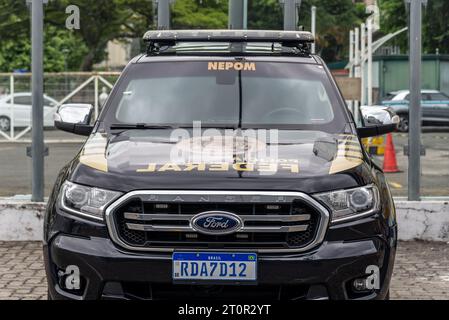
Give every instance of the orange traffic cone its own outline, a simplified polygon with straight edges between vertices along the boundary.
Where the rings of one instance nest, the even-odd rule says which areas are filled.
[[[400,172],[397,165],[396,155],[392,136],[390,132],[387,136],[386,146],[385,150],[384,157],[383,171],[386,173],[395,173]]]

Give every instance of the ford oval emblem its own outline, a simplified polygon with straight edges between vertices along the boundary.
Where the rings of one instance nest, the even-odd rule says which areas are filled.
[[[239,231],[243,226],[243,222],[239,216],[235,214],[227,212],[221,211],[208,211],[197,214],[193,217],[191,221],[191,227],[197,231],[204,234],[217,235],[221,235],[228,234]]]

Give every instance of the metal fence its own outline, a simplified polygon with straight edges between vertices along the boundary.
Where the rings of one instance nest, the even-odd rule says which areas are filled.
[[[44,76],[44,90],[45,94],[44,113],[44,121],[47,130],[52,127],[52,119],[53,115],[59,106],[65,103],[89,103],[94,106],[95,114],[95,119],[97,118],[102,106],[102,99],[104,95],[109,93],[120,74],[119,72],[98,72],[94,73],[78,72],[68,72],[66,73],[46,73]],[[31,120],[31,73],[0,73],[0,119],[9,124],[8,130],[0,130],[0,140],[15,141],[23,140],[32,129]]]

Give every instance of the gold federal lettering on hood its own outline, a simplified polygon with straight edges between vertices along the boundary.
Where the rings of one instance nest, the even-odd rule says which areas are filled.
[[[240,62],[230,61],[222,62],[224,61],[220,62],[208,62],[208,70],[210,71],[214,70],[215,71],[227,71],[231,70],[240,71],[256,71],[256,63],[254,62]]]
[[[97,133],[90,136],[86,142],[80,154],[80,163],[103,172],[108,172],[108,165],[107,160],[105,156],[107,141],[106,135]]]
[[[332,162],[329,170],[329,174],[333,174],[348,170],[355,167],[360,166],[363,162],[363,156],[361,147],[360,143],[358,139],[355,135],[346,135],[342,134],[338,139],[338,144],[337,153],[335,158]]]
[[[276,172],[279,170],[286,171],[290,173],[299,173],[299,164],[286,162],[284,163],[265,163],[261,162],[253,163],[245,162],[229,163],[223,162],[225,163],[188,163],[182,164],[170,163],[160,164],[150,163],[145,167],[137,169],[136,172],[143,173],[166,172],[171,172],[206,171],[223,172],[232,170],[242,172]]]

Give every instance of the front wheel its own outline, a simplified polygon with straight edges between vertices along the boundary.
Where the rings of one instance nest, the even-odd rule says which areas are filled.
[[[403,132],[408,132],[409,128],[409,119],[408,115],[399,115],[400,119],[400,121],[398,127],[398,131]]]
[[[5,116],[0,116],[0,130],[6,132],[10,130],[11,123],[9,118]]]

